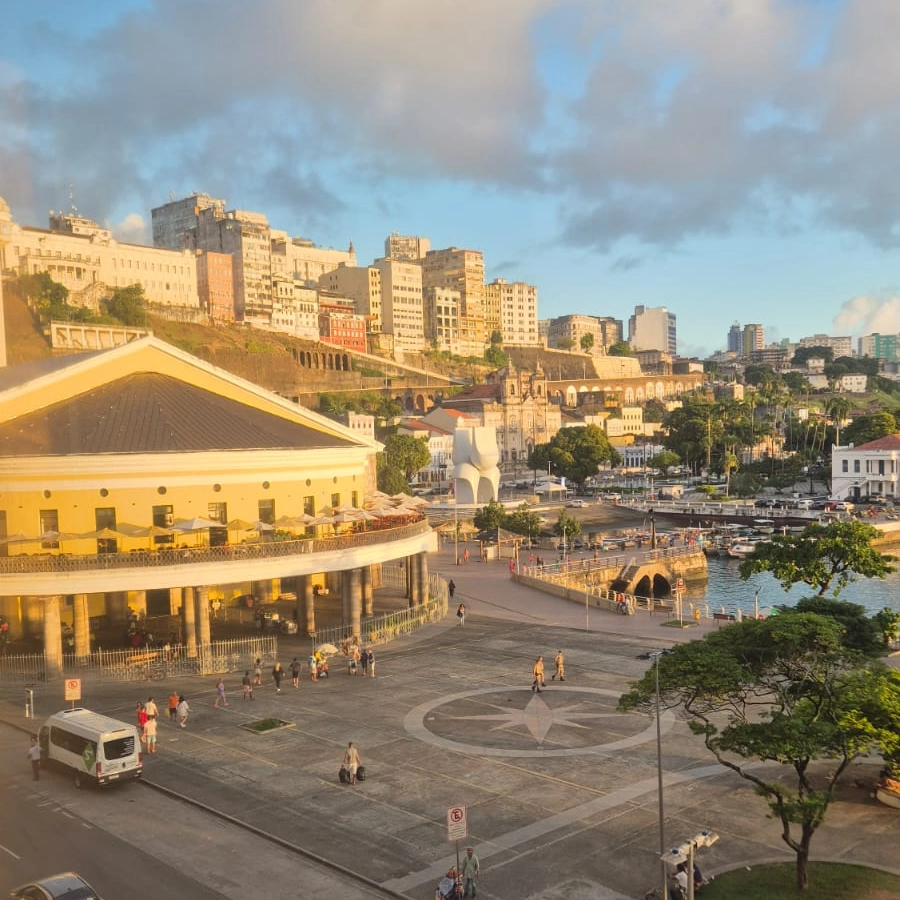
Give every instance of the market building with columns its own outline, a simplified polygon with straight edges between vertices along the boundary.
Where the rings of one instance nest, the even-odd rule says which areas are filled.
[[[374,504],[377,442],[149,336],[109,350],[50,359],[0,369],[0,614],[9,624],[11,635],[41,637],[48,677],[61,671],[63,627],[73,630],[75,659],[90,656],[92,618],[126,625],[130,615],[177,616],[188,655],[209,641],[210,604],[217,600],[226,605],[250,594],[260,603],[294,594],[299,628],[315,633],[316,595],[339,593],[343,619],[350,635],[359,635],[362,616],[370,615],[382,563],[398,559],[406,568],[409,606],[428,602],[427,553],[436,548],[435,534],[416,507],[378,507]]]

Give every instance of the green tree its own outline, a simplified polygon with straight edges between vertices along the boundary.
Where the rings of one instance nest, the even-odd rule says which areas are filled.
[[[476,528],[483,531],[494,531],[503,526],[506,515],[504,507],[497,500],[492,500],[486,505],[477,510],[473,517],[473,521]]]
[[[379,489],[392,493],[409,490],[409,484],[415,474],[430,462],[430,453],[426,442],[422,439],[406,435],[391,434],[386,440],[384,452],[380,455],[384,460],[385,472],[396,472],[400,477],[403,486],[396,490],[397,478],[390,476],[392,490],[379,484]],[[389,477],[386,473],[384,479]]]
[[[779,614],[784,615],[811,613],[828,617],[838,623],[842,630],[841,641],[846,649],[871,656],[880,656],[884,649],[883,632],[876,617],[870,617],[864,606],[830,597],[818,596],[800,599],[794,606],[781,605],[777,607]]]
[[[656,670],[652,669],[618,701],[621,711],[654,709],[657,675],[662,706],[682,710],[693,733],[700,736],[718,762],[755,786],[781,827],[781,838],[795,852],[797,888],[802,891],[808,888],[808,862],[812,838],[824,820],[840,778],[852,760],[863,753],[880,750],[887,756],[896,750],[900,725],[900,673],[873,661],[863,663],[842,644],[840,623],[823,616],[806,613],[743,622],[708,634],[702,639],[677,646],[673,652],[656,660]],[[814,765],[819,761],[829,761],[826,767]]]
[[[41,322],[48,323],[52,320],[61,321],[83,320],[88,317],[88,310],[72,307],[68,303],[69,291],[65,286],[53,280],[47,272],[22,274],[11,283],[12,292],[24,299],[33,308]]]
[[[553,530],[554,534],[561,536],[565,535],[567,540],[571,539],[581,533],[581,526],[579,521],[565,512],[565,510],[560,510],[557,521],[554,523]]]
[[[409,491],[410,487],[400,470],[390,466],[385,453],[383,452],[376,455],[376,477],[378,489],[389,494],[395,494]]]
[[[892,557],[881,554],[872,545],[872,540],[880,533],[872,525],[858,521],[830,523],[826,525],[815,523],[808,525],[800,535],[775,535],[768,541],[757,544],[753,553],[740,563],[740,576],[745,580],[755,573],[771,572],[787,591],[795,584],[804,583],[818,589],[818,596],[823,597],[832,587],[835,598],[857,575],[867,578],[883,578],[894,570],[890,563]]]
[[[643,409],[643,418],[646,423],[663,423],[668,411],[663,401],[654,398],[645,402]]]
[[[681,461],[681,457],[673,451],[667,450],[662,450],[651,457],[646,461],[649,467],[660,470],[664,477],[668,475],[668,470],[673,467],[680,465]]]
[[[812,346],[810,347],[798,347],[795,352],[790,365],[797,367],[804,366],[809,359],[821,359],[830,364],[834,358],[834,353],[833,348],[824,346]]]
[[[594,336],[592,333],[588,332],[581,336],[580,341],[580,347],[584,353],[590,353],[595,343]]]
[[[105,300],[103,304],[108,315],[124,325],[132,327],[146,327],[149,323],[142,285],[136,284],[127,287],[115,289],[111,297]]]
[[[847,421],[851,408],[850,400],[844,396],[838,395],[830,398],[826,403],[825,410],[832,421],[835,429],[835,444],[840,446],[840,431],[843,423]]]
[[[485,351],[484,357],[488,364],[498,369],[502,368],[509,364],[509,357],[503,349],[502,344],[503,342],[501,333],[495,329],[491,335],[489,347]]]
[[[622,357],[633,357],[635,354],[629,343],[625,341],[617,341],[610,345],[607,351],[607,356]]]
[[[511,532],[532,537],[539,535],[541,530],[541,516],[529,508],[527,504],[523,503],[512,512],[504,516],[500,527]]]
[[[528,466],[535,471],[546,471],[549,465],[551,474],[565,478],[568,482],[582,486],[587,478],[597,474],[600,464],[605,462],[614,465],[620,463],[620,456],[610,444],[605,432],[597,426],[591,425],[581,427],[563,428],[552,438],[549,444],[537,445],[529,456]]]
[[[886,410],[875,414],[858,416],[844,429],[844,441],[858,446],[878,439],[896,433],[898,429],[895,416]]]
[[[557,342],[557,349],[567,351],[573,350],[576,346],[576,342],[574,338],[560,338]]]

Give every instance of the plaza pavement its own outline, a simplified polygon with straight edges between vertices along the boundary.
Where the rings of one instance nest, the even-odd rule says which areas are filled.
[[[152,692],[161,705],[172,687],[186,694],[193,709],[186,730],[162,722],[159,754],[145,758],[145,782],[201,804],[360,874],[404,897],[432,899],[436,882],[454,859],[456,849],[447,839],[446,813],[450,807],[466,806],[469,839],[481,861],[479,896],[485,900],[614,900],[641,897],[658,883],[659,832],[655,726],[646,717],[616,713],[617,696],[649,665],[638,654],[697,637],[712,623],[676,630],[646,613],[628,617],[586,609],[511,582],[505,561],[455,566],[452,549],[429,557],[430,569],[454,578],[458,591],[446,621],[376,649],[376,678],[350,677],[335,658],[330,678],[293,689],[288,678],[279,695],[268,677],[250,701],[241,701],[238,676],[227,678],[230,708],[213,710],[215,678],[144,684],[86,686],[82,704],[124,719],[132,718],[135,702]],[[662,723],[666,847],[674,846],[709,827],[721,838],[698,859],[706,874],[773,860],[793,860],[764,804],[744,781],[715,765],[679,719],[667,715]],[[813,844],[813,858],[855,862],[900,872],[896,859],[897,814],[869,797],[879,764],[871,760],[855,764]],[[355,787],[340,784],[336,775],[348,740],[359,746],[369,778]],[[63,705],[57,685],[35,690],[38,719]],[[309,639],[281,637],[278,642],[283,665],[309,652]],[[260,736],[239,726],[272,715],[292,726]],[[530,690],[532,664],[539,653],[546,659],[547,689],[539,695]],[[16,702],[0,702],[1,719],[27,728]],[[555,652],[566,653],[566,683],[551,681]],[[459,627],[453,612],[460,600],[468,606],[465,627]]]

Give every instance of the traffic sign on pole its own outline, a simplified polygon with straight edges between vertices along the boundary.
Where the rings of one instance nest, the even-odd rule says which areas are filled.
[[[74,702],[80,700],[81,700],[81,678],[70,678],[65,680],[65,700]]]
[[[452,842],[467,838],[467,810],[466,806],[455,806],[448,809],[447,816],[448,841]]]

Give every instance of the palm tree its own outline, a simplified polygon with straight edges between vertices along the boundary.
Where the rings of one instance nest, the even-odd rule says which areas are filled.
[[[850,401],[844,396],[838,395],[829,399],[826,404],[826,412],[831,418],[835,428],[835,446],[840,446],[840,429],[843,423],[847,421],[851,407]]]

